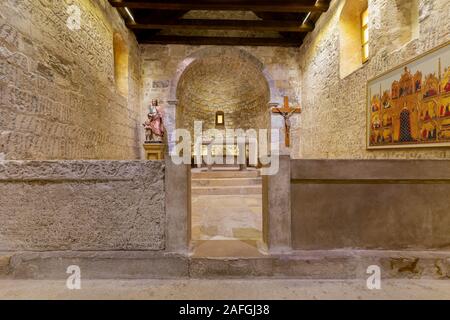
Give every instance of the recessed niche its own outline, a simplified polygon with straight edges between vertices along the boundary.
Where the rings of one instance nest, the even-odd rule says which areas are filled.
[[[114,55],[114,68],[116,88],[120,94],[126,97],[128,96],[128,86],[129,68],[128,70],[129,56],[128,48],[122,37],[119,33],[115,33],[113,41]]]
[[[367,0],[347,0],[342,9],[339,21],[340,53],[340,77],[343,78],[350,74],[362,66],[366,59],[363,58],[363,14],[369,6]]]

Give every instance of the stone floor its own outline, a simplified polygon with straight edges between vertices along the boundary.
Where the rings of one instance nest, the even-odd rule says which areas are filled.
[[[257,257],[262,255],[265,248],[262,248],[262,181],[258,170],[250,168],[240,172],[238,168],[217,167],[210,171],[196,168],[192,170],[192,197],[191,216],[192,222],[191,245],[192,255],[198,257],[225,257],[229,256],[250,257]]]
[[[257,240],[262,238],[261,232],[262,226],[262,195],[198,195],[192,197],[192,240],[237,239],[248,239]]]
[[[195,300],[200,299],[208,300],[253,299],[402,299],[450,299],[450,280],[386,280],[382,281],[380,290],[367,290],[364,280],[341,281],[299,280],[286,280],[258,279],[240,280],[236,279],[219,280],[212,279],[208,280],[91,280],[82,281],[82,289],[73,291],[66,289],[65,281],[21,280],[0,280],[0,299],[170,299],[174,300],[181,299]]]
[[[261,179],[255,170],[243,171],[217,169],[211,172],[206,172],[193,169],[192,180],[192,204],[191,208],[192,226],[192,240],[262,240],[262,190]]]

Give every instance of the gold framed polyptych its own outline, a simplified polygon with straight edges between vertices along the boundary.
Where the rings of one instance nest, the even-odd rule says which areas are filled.
[[[367,90],[367,149],[374,149],[416,147],[450,147],[450,42],[446,44],[422,55],[375,78],[368,81]]]

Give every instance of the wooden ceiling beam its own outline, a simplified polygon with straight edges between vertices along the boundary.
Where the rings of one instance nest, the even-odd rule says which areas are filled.
[[[163,1],[147,1],[143,2],[137,1],[129,1],[125,0],[121,1],[114,0],[110,0],[110,4],[114,7],[126,7],[132,9],[166,10],[218,10],[241,11],[270,12],[323,12],[327,11],[329,6],[327,2],[318,1],[315,5],[305,4],[305,1],[298,0],[282,1],[268,0],[238,1],[208,0],[195,0],[175,1],[171,0]]]
[[[136,30],[157,29],[166,30],[164,29],[177,30],[233,30],[256,31],[273,31],[296,32],[309,32],[313,30],[313,26],[308,24],[301,24],[301,22],[293,21],[246,20],[219,20],[197,19],[181,19],[174,21],[153,21],[149,23],[128,23],[127,26],[131,29]]]
[[[279,38],[246,37],[220,37],[186,36],[162,36],[158,35],[146,37],[144,34],[137,37],[140,44],[175,44],[198,45],[223,45],[256,46],[271,46],[294,47],[298,47],[302,44],[302,40],[295,39]]]

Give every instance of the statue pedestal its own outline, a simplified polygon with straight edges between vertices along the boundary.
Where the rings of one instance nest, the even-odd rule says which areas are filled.
[[[165,146],[165,144],[161,143],[144,143],[145,156],[147,160],[164,160]]]

